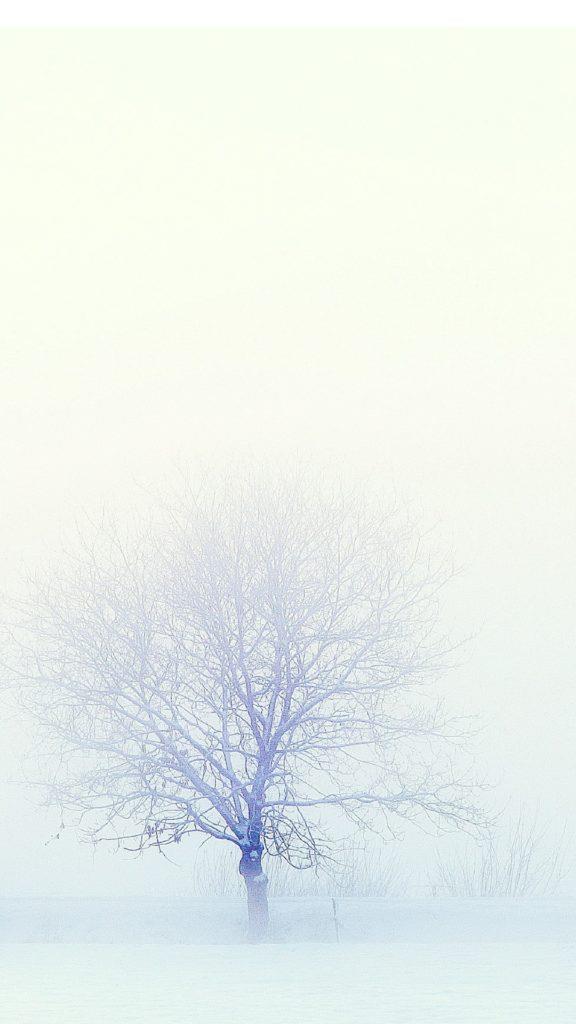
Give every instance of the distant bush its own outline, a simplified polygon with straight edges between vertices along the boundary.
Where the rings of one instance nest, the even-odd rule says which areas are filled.
[[[431,895],[521,897],[551,895],[557,890],[566,873],[565,866],[566,854],[564,833],[558,838],[551,836],[548,828],[538,824],[536,818],[529,819],[522,812],[479,845],[468,845],[464,851],[446,858],[439,857],[433,871],[428,874]]]
[[[269,895],[273,897],[373,896],[388,897],[405,895],[408,882],[407,876],[396,853],[391,852],[387,846],[352,843],[343,846],[335,859],[315,871],[311,869],[296,871],[278,858],[267,858],[266,869],[269,881]],[[208,854],[199,853],[195,860],[191,880],[191,893],[197,896],[242,897],[242,879],[230,869],[236,862],[236,850],[213,850]]]

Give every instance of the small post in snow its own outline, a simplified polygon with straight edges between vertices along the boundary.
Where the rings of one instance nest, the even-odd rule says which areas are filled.
[[[334,926],[336,939],[336,943],[340,943],[340,926],[337,914],[337,905],[336,898],[332,897],[331,901],[332,905]]]

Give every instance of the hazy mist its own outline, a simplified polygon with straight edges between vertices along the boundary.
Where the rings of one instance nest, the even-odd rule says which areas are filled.
[[[576,37],[572,31],[508,32],[35,31],[3,33],[0,42],[1,459],[3,486],[0,532],[3,589],[16,587],[23,567],[48,554],[79,509],[126,501],[136,481],[158,482],[176,462],[251,457],[277,464],[295,457],[395,485],[435,518],[464,571],[453,586],[446,614],[456,635],[473,634],[461,666],[442,686],[459,710],[484,717],[477,757],[497,785],[488,798],[495,805],[523,803],[573,835],[576,828],[573,574],[576,554],[574,455],[576,181]],[[16,784],[24,742],[19,724],[11,717],[0,723],[0,810],[9,840],[0,848],[0,872],[6,894],[186,891],[186,874],[150,855],[138,864],[80,847],[73,835],[45,845],[55,828]]]

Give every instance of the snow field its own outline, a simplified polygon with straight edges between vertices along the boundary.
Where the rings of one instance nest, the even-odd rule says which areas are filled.
[[[570,1024],[576,1019],[575,946],[549,942],[525,944],[413,943],[337,945],[318,944],[246,946],[7,944],[2,946],[0,1022],[8,1024],[213,1024],[232,1020],[237,1024],[265,1024],[295,1021],[301,1024],[464,1024]]]

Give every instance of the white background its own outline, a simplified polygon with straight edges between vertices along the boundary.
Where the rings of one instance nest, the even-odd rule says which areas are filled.
[[[251,452],[279,461],[296,451],[395,481],[439,518],[465,570],[446,609],[457,633],[477,632],[466,663],[445,685],[455,706],[484,715],[483,755],[499,788],[493,800],[525,801],[556,824],[574,826],[574,565],[576,561],[574,450],[576,167],[576,50],[573,33],[48,33],[4,33],[0,58],[0,334],[2,341],[0,460],[3,477],[0,548],[3,587],[18,581],[22,565],[50,551],[77,508],[125,498],[133,477],[156,480],[174,460]],[[147,890],[153,868],[92,859],[72,839],[43,846],[51,831],[13,783],[22,746],[20,731],[9,721],[2,721],[0,814],[17,841],[0,845],[0,871],[6,891]],[[163,863],[154,884],[171,885]]]

